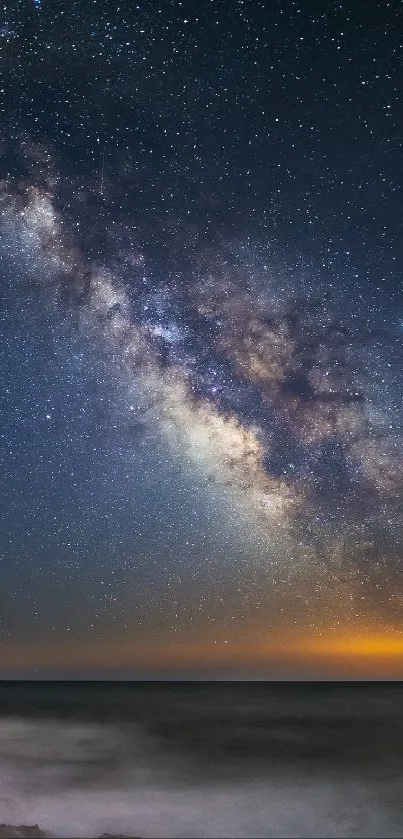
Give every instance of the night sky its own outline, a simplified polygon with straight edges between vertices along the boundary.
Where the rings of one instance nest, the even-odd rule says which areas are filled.
[[[0,675],[155,676],[205,678],[403,676],[403,317],[402,270],[403,6],[401,2],[294,2],[282,0],[180,0],[110,2],[103,0],[11,0],[0,9]]]

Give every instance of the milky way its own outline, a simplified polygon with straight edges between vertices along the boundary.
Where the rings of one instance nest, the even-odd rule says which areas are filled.
[[[74,226],[91,232],[84,248],[60,200],[52,155],[31,145],[24,150],[30,162],[36,158],[49,173],[47,184],[33,185],[31,175],[20,183],[2,182],[3,233],[7,257],[25,271],[53,308],[78,314],[77,329],[107,350],[121,368],[122,391],[136,381],[142,397],[131,409],[137,433],[143,436],[151,426],[184,465],[221,489],[223,510],[229,507],[247,533],[253,560],[254,544],[270,546],[277,560],[274,579],[296,574],[303,591],[307,582],[323,592],[329,587],[339,592],[347,585],[352,620],[362,618],[369,601],[380,600],[375,607],[393,618],[395,601],[399,607],[403,441],[401,423],[384,397],[394,385],[402,357],[401,338],[384,327],[381,318],[337,294],[326,293],[311,274],[301,291],[300,277],[285,281],[281,266],[271,270],[269,253],[220,236],[207,244],[184,228],[158,230],[164,260],[154,265],[144,243],[149,232],[129,215],[116,223],[107,204],[95,207],[87,198]],[[104,243],[103,259],[91,257],[91,243],[96,236]],[[326,607],[326,621],[338,615],[338,601]]]
[[[2,91],[0,244],[4,298],[3,339],[5,433],[2,454],[11,513],[1,549],[10,593],[18,591],[25,573],[33,586],[27,613],[2,620],[5,639],[21,638],[31,614],[45,632],[105,638],[133,631],[148,640],[191,631],[221,639],[224,633],[297,627],[317,631],[354,626],[400,630],[403,478],[403,337],[397,266],[400,256],[393,237],[395,177],[399,145],[394,133],[396,97],[391,62],[397,44],[380,54],[383,96],[366,88],[382,84],[372,77],[373,56],[358,18],[311,23],[323,28],[319,59],[304,44],[309,35],[294,10],[290,18],[294,34],[266,55],[271,36],[259,34],[263,19],[237,2],[234,21],[223,21],[218,11],[198,22],[206,42],[199,55],[194,11],[141,10],[135,21],[123,11],[118,21],[107,9],[95,17],[77,2],[68,21],[63,10],[37,3],[33,9],[6,15],[1,53]],[[355,42],[353,32],[363,44],[353,107],[344,93]],[[335,72],[323,53],[327,37],[340,54]],[[44,341],[43,368],[29,349],[31,323],[37,347]],[[43,604],[58,580],[58,616]],[[367,138],[358,156],[351,126],[353,120]],[[26,525],[26,543],[17,549],[18,508]],[[334,140],[334,125],[344,138],[344,158]],[[24,471],[21,439],[34,463]],[[30,500],[30,481],[38,481],[36,508]],[[45,538],[32,537],[43,513]],[[284,27],[280,12],[272,11],[274,29]],[[237,16],[248,21],[245,43]],[[66,43],[77,57],[77,65],[65,56]],[[293,69],[296,49],[303,69]],[[51,485],[59,505],[53,514]],[[375,14],[372,28],[377,34],[381,23]],[[42,569],[48,583],[37,582]]]

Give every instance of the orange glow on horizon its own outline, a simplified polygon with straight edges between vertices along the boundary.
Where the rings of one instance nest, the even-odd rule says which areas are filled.
[[[152,670],[167,669],[178,670],[189,667],[235,668],[239,669],[281,667],[295,668],[299,672],[310,668],[319,673],[335,670],[352,674],[370,670],[375,676],[386,671],[403,679],[403,633],[390,632],[357,631],[302,636],[291,633],[268,636],[264,639],[255,635],[247,638],[227,640],[199,639],[179,641],[175,639],[142,643],[128,638],[114,638],[95,643],[88,641],[33,646],[4,645],[0,652],[0,670],[6,668],[21,669],[30,667],[84,668],[89,671],[95,668],[113,669],[118,668],[144,668]]]

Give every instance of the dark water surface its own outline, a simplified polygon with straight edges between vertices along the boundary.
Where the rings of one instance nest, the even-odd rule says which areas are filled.
[[[165,682],[96,683],[60,682],[16,683],[0,682],[0,823],[35,823],[59,836],[95,836],[107,831],[143,837],[350,837],[403,837],[403,683],[309,683],[305,684]]]

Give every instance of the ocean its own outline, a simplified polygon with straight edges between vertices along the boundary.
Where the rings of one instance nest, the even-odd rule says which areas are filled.
[[[58,836],[96,837],[105,832],[140,837],[378,837],[403,837],[403,683],[386,683],[130,682],[0,682],[0,824],[36,824]]]

